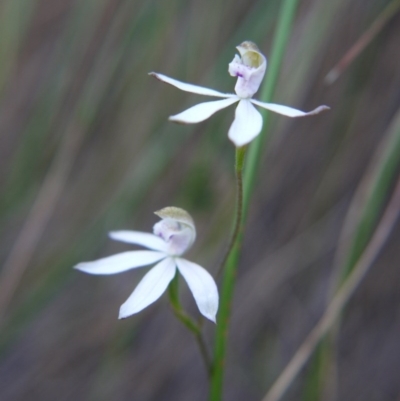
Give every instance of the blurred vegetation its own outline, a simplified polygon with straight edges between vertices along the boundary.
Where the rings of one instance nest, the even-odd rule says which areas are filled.
[[[107,239],[109,229],[150,230],[156,219],[152,212],[170,204],[188,209],[195,219],[199,236],[190,257],[215,272],[228,242],[235,199],[234,148],[226,136],[235,109],[231,108],[194,127],[170,124],[166,118],[201,99],[150,79],[146,73],[152,71],[231,93],[235,82],[226,71],[239,42],[253,39],[268,58],[281,2],[277,0],[198,1],[110,0],[3,0],[0,4],[0,217],[2,269],[0,275],[0,400],[204,400],[207,396],[207,378],[194,340],[174,318],[165,298],[131,319],[117,321],[118,309],[143,275],[143,270],[110,277],[86,276],[70,268],[75,264],[128,248]],[[238,274],[224,394],[227,400],[260,400],[317,321],[342,279],[351,271],[369,240],[398,180],[400,155],[400,46],[400,14],[396,12],[331,86],[325,83],[325,76],[376,20],[391,0],[304,0],[297,10],[274,101],[309,111],[320,104],[330,104],[332,111],[312,118],[292,120],[270,115],[271,135],[255,185]],[[329,348],[329,370],[321,349],[289,389],[284,400],[400,400],[400,352],[399,231],[398,227],[344,312]],[[184,304],[197,315],[191,296],[182,285]],[[215,327],[207,324],[204,331],[211,346]]]

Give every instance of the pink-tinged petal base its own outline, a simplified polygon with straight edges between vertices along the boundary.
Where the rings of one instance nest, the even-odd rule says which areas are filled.
[[[243,98],[239,103],[236,109],[235,118],[229,130],[228,136],[237,147],[243,146],[247,144],[253,140],[260,132],[262,128],[263,121],[261,115],[250,102],[249,100]]]
[[[324,105],[320,106],[313,110],[309,112],[305,112],[287,106],[271,103],[266,103],[252,99],[251,98],[251,102],[256,105],[263,108],[274,112],[283,115],[294,118],[297,117],[301,117],[319,114],[319,113],[330,109],[329,107]]]
[[[215,282],[211,275],[202,267],[185,259],[177,258],[176,263],[180,272],[186,281],[193,295],[200,312],[204,316],[215,323],[216,321],[216,315],[218,308],[219,297],[218,294],[218,290]]]
[[[164,293],[175,274],[176,270],[175,261],[171,258],[166,258],[154,267],[145,275],[126,302],[121,306],[119,314],[119,319],[125,318],[139,312],[157,300]]]
[[[201,103],[190,108],[176,115],[169,117],[170,121],[187,124],[196,123],[203,121],[207,119],[212,115],[218,111],[227,107],[231,105],[239,100],[236,96],[231,96],[233,97],[227,99],[207,102]]]

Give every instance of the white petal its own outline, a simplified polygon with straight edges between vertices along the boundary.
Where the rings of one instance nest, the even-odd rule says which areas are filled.
[[[163,252],[166,252],[167,248],[166,242],[161,238],[153,234],[149,233],[134,231],[114,231],[109,233],[110,238],[115,240],[134,244],[141,245],[148,248]]]
[[[95,261],[78,263],[74,268],[90,274],[101,275],[105,275],[114,274],[126,271],[130,269],[140,267],[154,263],[166,257],[165,253],[153,251],[128,251],[100,259]]]
[[[202,267],[185,259],[177,258],[176,261],[178,268],[180,272],[186,281],[194,297],[201,314],[215,323],[216,321],[216,315],[218,308],[219,297],[218,294],[218,290],[215,282],[211,275]]]
[[[243,98],[239,103],[236,109],[235,118],[229,130],[228,136],[237,147],[245,145],[252,141],[260,132],[262,128],[263,123],[261,114],[256,110],[249,100]]]
[[[231,105],[240,99],[233,94],[232,97],[227,99],[220,100],[201,103],[190,108],[176,115],[169,117],[170,122],[171,121],[189,124],[190,123],[197,123],[205,120],[218,111]]]
[[[320,106],[313,110],[309,112],[305,112],[287,106],[271,103],[266,103],[251,99],[252,103],[271,111],[280,114],[290,117],[301,117],[305,116],[314,115],[326,110],[330,109],[329,107],[324,105]]]
[[[230,97],[234,95],[230,94],[225,94],[212,89],[207,88],[195,85],[182,82],[166,76],[162,74],[152,72],[148,74],[153,76],[161,81],[172,85],[183,91],[189,92],[202,95],[220,97]]]
[[[126,302],[121,306],[119,314],[120,319],[125,318],[142,310],[157,300],[164,292],[175,275],[176,270],[175,261],[171,258],[166,258],[154,267],[145,275]]]

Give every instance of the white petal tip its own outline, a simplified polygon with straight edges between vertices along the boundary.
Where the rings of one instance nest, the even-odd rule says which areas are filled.
[[[325,111],[330,110],[330,107],[325,105],[322,105],[309,112],[304,114],[304,116],[306,116],[315,115]],[[301,115],[300,117],[302,117]]]
[[[175,116],[170,116],[168,119],[169,121],[174,122],[180,124],[185,124],[183,125],[189,124],[189,123],[178,118],[175,118]]]
[[[328,106],[326,105],[322,105],[318,107],[312,112],[315,112],[315,114],[319,113],[323,111],[326,111],[332,109]]]
[[[161,74],[154,72],[149,72],[148,75],[153,77],[162,82],[165,82],[165,79],[162,78],[165,77]]]
[[[118,319],[121,320],[128,318],[135,314],[136,314],[142,310],[142,309],[135,308],[130,305],[126,302],[120,306],[119,312]]]
[[[131,314],[127,312],[123,307],[122,305],[119,311],[119,314],[118,319],[120,320],[125,319],[131,315]]]
[[[207,316],[207,318],[215,324],[216,324],[216,316]]]
[[[213,313],[207,312],[203,311],[203,312],[200,311],[201,314],[207,319],[215,324],[217,324],[216,313],[217,312]]]
[[[91,262],[86,263],[84,262],[82,263],[80,263],[74,266],[73,267],[74,270],[77,270],[85,273],[94,275],[98,275],[99,273],[96,272],[96,270]]]
[[[74,266],[73,265],[73,269],[78,270],[84,272],[88,272],[88,267],[89,269],[88,263],[80,263],[78,264]]]

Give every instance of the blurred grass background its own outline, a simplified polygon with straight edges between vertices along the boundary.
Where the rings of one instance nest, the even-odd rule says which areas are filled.
[[[156,219],[152,212],[170,204],[184,208],[194,215],[199,237],[189,257],[215,273],[228,241],[234,204],[233,147],[226,136],[235,108],[227,109],[195,127],[170,124],[166,118],[203,99],[183,93],[146,76],[151,70],[230,93],[235,83],[226,70],[238,44],[245,40],[254,40],[268,57],[281,1],[246,0],[207,1],[71,0],[3,0],[0,4],[0,217],[2,269],[0,273],[0,400],[203,400],[207,398],[208,381],[194,340],[174,318],[165,299],[128,320],[117,321],[118,309],[145,272],[137,271],[110,277],[88,276],[72,270],[73,264],[129,248],[106,239],[111,229],[150,230]],[[300,1],[275,100],[307,111],[323,103],[332,106],[331,112],[307,119],[293,120],[272,116],[272,135],[259,176],[247,226],[235,298],[225,391],[227,400],[260,400],[323,312],[335,286],[345,276],[364,249],[398,179],[400,122],[400,16],[396,13],[333,85],[324,84],[324,77],[391,2],[386,0]],[[285,396],[285,400],[400,400],[400,305],[399,232],[398,228],[343,314],[329,358],[335,374],[316,358],[310,362]],[[184,304],[197,315],[191,296],[184,290]],[[214,328],[206,324],[206,337],[211,345]]]

